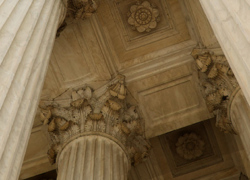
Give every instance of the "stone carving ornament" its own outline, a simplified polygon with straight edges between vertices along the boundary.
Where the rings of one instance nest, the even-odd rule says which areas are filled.
[[[141,33],[144,32],[149,32],[153,29],[156,28],[157,24],[160,20],[159,14],[159,10],[157,8],[154,4],[151,4],[147,1],[141,2],[143,3],[138,2],[130,7],[130,11],[128,13],[128,22],[131,26],[133,30],[136,30]]]
[[[72,91],[70,101],[66,107],[59,107],[56,102],[49,102],[46,106],[41,109],[41,120],[47,127],[52,144],[48,152],[49,159],[52,164],[56,162],[57,153],[61,151],[63,145],[65,145],[70,138],[82,136],[87,133],[88,134],[96,133],[111,136],[123,144],[126,148],[130,157],[131,162],[133,165],[137,164],[147,157],[150,146],[144,137],[143,121],[139,116],[135,106],[128,105],[126,102],[126,94],[125,80],[123,76],[119,75],[116,83],[111,84],[105,92],[100,96],[96,95],[95,91],[93,92],[91,88],[87,87]]]
[[[84,19],[91,16],[96,10],[97,8],[97,2],[96,4],[95,0],[68,0],[68,9],[67,16],[76,19]]]
[[[178,154],[178,155],[187,160],[191,160],[195,159],[199,157],[203,154],[205,148],[205,144],[201,137],[196,134],[197,133],[191,132],[193,133],[187,133],[182,136],[179,137],[177,142],[176,145],[176,151]]]
[[[98,6],[95,0],[67,0],[67,5],[64,6],[67,6],[67,11],[66,16],[64,21],[59,27],[57,30],[56,38],[57,37],[59,37],[61,32],[67,27],[67,24],[71,24],[74,20],[82,19],[82,20],[89,17],[96,11]]]
[[[228,132],[235,134],[237,134],[236,130],[231,119],[228,114],[228,110],[234,94],[238,90],[239,86],[235,77],[224,55],[215,55],[211,52],[205,50],[195,49],[192,54],[195,59],[198,68],[200,72],[199,75],[200,81],[203,88],[205,94],[205,98],[208,110],[216,115],[216,126],[220,128],[223,131],[227,133]]]

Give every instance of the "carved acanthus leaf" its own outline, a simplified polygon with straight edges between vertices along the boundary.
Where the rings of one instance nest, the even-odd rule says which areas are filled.
[[[206,101],[207,105],[209,111],[214,113],[217,117],[215,118],[217,119],[216,126],[219,127],[222,131],[237,134],[235,129],[232,124],[230,117],[227,116],[227,110],[231,100],[233,94],[238,88],[238,84],[236,79],[224,55],[215,55],[207,50],[195,49],[192,54],[195,59],[198,68],[200,72],[199,76],[205,95],[204,97]]]
[[[150,146],[148,142],[144,137],[143,120],[139,118],[139,115],[136,109],[136,106],[128,106],[126,102],[126,89],[124,76],[119,75],[117,81],[109,86],[106,91],[99,97],[88,87],[82,88],[72,91],[71,100],[67,107],[56,107],[52,104],[61,104],[52,102],[50,106],[49,104],[46,109],[41,109],[41,120],[47,122],[48,130],[51,140],[53,144],[50,150],[51,159],[55,158],[56,153],[52,153],[55,145],[60,145],[60,147],[67,142],[70,138],[87,133],[97,132],[104,133],[115,138],[125,146],[131,157],[132,164],[137,164],[147,156]]]

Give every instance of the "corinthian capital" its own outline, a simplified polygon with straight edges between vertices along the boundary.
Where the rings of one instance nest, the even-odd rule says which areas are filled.
[[[144,137],[144,121],[141,119],[136,106],[128,105],[127,100],[127,92],[124,77],[120,75],[116,80],[109,84],[105,90],[94,90],[87,86],[77,89],[71,91],[71,97],[63,102],[63,103],[58,100],[51,101],[44,103],[46,104],[41,110],[41,120],[46,125],[51,141],[51,147],[48,153],[51,163],[56,163],[56,154],[60,152],[65,145],[78,137],[84,136],[95,135],[104,136],[113,140],[122,146],[125,150],[132,164],[137,164],[145,158],[147,157],[150,146],[148,142]]]
[[[227,61],[226,57],[222,54],[216,54],[212,51],[207,49],[194,49],[192,53],[197,65],[199,71],[199,75],[200,83],[204,93],[204,98],[207,104],[208,110],[216,116],[216,126],[225,132],[229,132],[235,134],[237,134],[236,130],[232,121],[229,115],[229,108],[236,92],[238,91],[239,87],[238,83]]]

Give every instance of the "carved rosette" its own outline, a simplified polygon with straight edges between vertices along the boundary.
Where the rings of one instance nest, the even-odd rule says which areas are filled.
[[[147,1],[145,1],[141,3],[138,2],[137,4],[133,5],[130,7],[130,11],[128,13],[128,22],[131,26],[133,30],[136,30],[141,33],[147,31],[145,32],[149,32],[153,29],[156,28],[157,24],[160,20],[159,14],[159,10],[157,8],[154,4],[151,4]]]
[[[199,70],[199,76],[201,84],[204,91],[204,96],[209,111],[216,115],[216,126],[226,133],[230,133],[237,134],[237,132],[229,115],[228,110],[233,97],[235,92],[238,90],[239,86],[235,77],[224,55],[215,55],[210,52],[205,50],[195,49],[192,54],[195,59],[197,66]]]
[[[191,160],[195,159],[199,157],[203,154],[205,148],[205,144],[201,137],[196,134],[197,133],[191,132],[193,133],[187,133],[182,136],[179,137],[177,142],[176,145],[176,151],[180,157],[181,157],[187,160]]]
[[[127,151],[128,155],[130,156],[131,164],[134,165],[139,163],[148,156],[148,152],[150,148],[148,141],[144,137],[143,121],[139,116],[136,106],[129,106],[126,102],[126,89],[123,75],[119,77],[116,83],[110,85],[106,91],[99,97],[100,92],[97,93],[89,87],[81,88],[72,92],[71,98],[67,106],[63,107],[58,106],[59,103],[54,101],[47,104],[41,111],[41,121],[47,126],[52,144],[48,152],[49,158],[51,163],[55,163],[56,159],[56,155],[60,152],[62,148],[68,141],[86,134],[90,135],[92,134],[105,135],[110,136],[123,145]]]

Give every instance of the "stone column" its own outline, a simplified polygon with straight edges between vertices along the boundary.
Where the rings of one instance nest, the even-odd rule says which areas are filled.
[[[98,135],[90,135],[81,137],[69,143],[62,151],[58,157],[58,179],[63,180],[82,180],[86,179],[97,180],[127,180],[127,175],[129,167],[129,163],[128,158],[125,152],[119,144],[112,140],[106,137]]]
[[[230,117],[234,123],[236,127],[235,127],[239,133],[238,134],[239,136],[245,151],[247,157],[242,158],[244,163],[245,167],[250,167],[250,150],[249,152],[250,146],[249,138],[250,136],[250,125],[249,127],[250,121],[250,107],[247,102],[241,90],[239,89],[235,94],[230,104]],[[250,170],[249,168],[245,168],[249,176],[250,174]]]
[[[61,0],[1,0],[0,3],[0,87],[0,173],[0,179],[5,180],[14,180],[18,179],[19,174],[32,126],[34,117],[47,68],[57,29],[65,14],[65,6]]]
[[[200,0],[200,2],[208,19],[221,46],[235,75],[244,94],[247,100],[248,104],[250,104],[250,63],[249,59],[250,55],[250,23],[249,19],[250,13],[250,4],[248,0]]]
[[[71,99],[47,101],[41,102],[41,119],[47,128],[51,142],[51,147],[47,153],[51,163],[57,163],[58,167],[58,180],[89,179],[97,180],[101,179],[106,180],[126,180],[130,164],[135,165],[139,163],[148,156],[148,152],[150,148],[149,143],[145,140],[144,135],[143,120],[140,118],[135,106],[127,105],[125,81],[123,76],[118,76],[117,79],[112,80],[110,84],[106,86],[94,91],[89,87],[84,87],[77,90],[71,90]],[[69,97],[70,90],[61,96]]]

